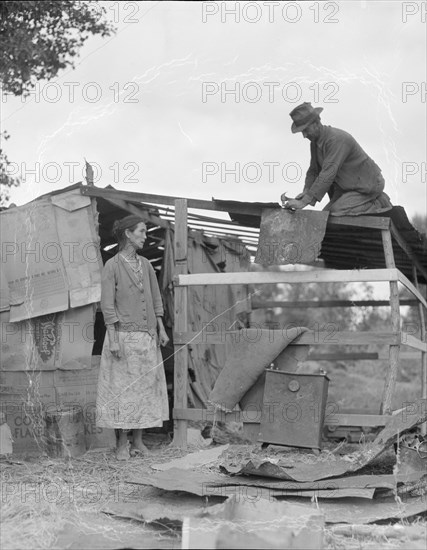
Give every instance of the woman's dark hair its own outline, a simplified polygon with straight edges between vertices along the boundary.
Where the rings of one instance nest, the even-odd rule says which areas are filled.
[[[112,234],[118,243],[119,247],[119,250],[122,249],[126,242],[126,237],[125,232],[128,228],[130,231],[134,231],[139,223],[145,223],[144,219],[139,216],[135,215],[130,215],[114,222],[112,230]]]

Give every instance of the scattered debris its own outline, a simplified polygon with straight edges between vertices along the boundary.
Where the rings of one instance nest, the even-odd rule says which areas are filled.
[[[265,499],[259,499],[255,501],[240,500],[235,497],[231,497],[224,503],[212,507],[194,517],[186,517],[183,524],[182,539],[182,549],[211,548],[231,548],[310,549],[323,549],[324,516],[318,510],[297,505],[286,502],[275,502]]]
[[[151,467],[156,470],[164,471],[172,469],[177,469],[188,470],[198,466],[205,466],[216,462],[221,455],[228,449],[229,445],[223,445],[189,454],[181,458],[175,459],[169,462],[160,464],[153,464]]]
[[[222,470],[232,474],[264,476],[293,481],[315,481],[338,476],[359,470],[380,455],[393,441],[395,437],[426,421],[427,417],[426,400],[421,399],[411,405],[411,412],[403,410],[393,416],[385,428],[380,432],[372,443],[368,443],[355,452],[341,457],[325,451],[317,456],[313,455],[311,460],[307,460],[306,455],[294,453],[292,457],[263,457],[246,452],[240,453],[227,452],[227,456],[221,465]]]
[[[376,498],[372,500],[363,499],[343,499],[338,501],[328,500],[323,500],[318,503],[319,510],[324,513],[326,523],[336,524],[339,523],[358,523],[371,524],[379,521],[395,519],[400,520],[419,514],[424,513],[427,509],[427,503],[425,497],[408,498],[403,501],[393,498]],[[304,502],[299,499],[292,499],[292,502],[300,503]]]
[[[194,494],[200,496],[206,496],[206,488],[209,482],[213,483],[221,480],[220,474],[214,473],[209,474],[195,470],[191,471],[187,469],[180,469],[171,467],[156,473],[138,474],[130,473],[126,478],[126,482],[132,484],[150,485],[162,489],[172,491],[181,491]],[[225,478],[228,476],[221,476]]]
[[[212,442],[212,438],[204,438],[200,429],[192,428],[187,428],[187,445],[192,447],[196,447],[202,449],[208,447]]]
[[[417,472],[405,475],[372,475],[354,476],[302,483],[286,481],[280,481],[266,478],[249,476],[228,476],[212,471],[205,472],[195,471],[191,472],[183,469],[172,468],[165,471],[143,476],[132,475],[127,478],[128,483],[148,485],[170,491],[180,491],[201,496],[227,498],[233,495],[251,498],[256,497],[273,498],[288,496],[311,498],[313,497],[331,499],[352,497],[363,498],[373,498],[376,489],[380,489],[394,491],[397,487],[405,483],[418,482],[425,473]]]
[[[217,421],[212,425],[211,432],[212,438],[215,443],[223,445],[226,444],[241,444],[252,445],[252,440],[247,437],[245,430],[245,424],[242,422],[226,422]]]
[[[400,473],[423,472],[423,473],[427,471],[427,439],[420,435],[406,434],[399,443],[398,454],[399,457],[398,462],[398,470]]]
[[[337,535],[361,538],[396,539],[422,540],[425,542],[427,533],[426,532],[426,527],[421,525],[416,525],[404,526],[400,524],[388,525],[345,524],[338,524],[329,527],[329,531]]]
[[[102,508],[102,512],[110,516],[125,519],[146,523],[153,524],[170,529],[181,531],[183,521],[185,517],[194,516],[208,508],[224,501],[220,498],[202,499],[196,495],[169,492],[165,494],[157,494],[155,498],[151,498],[148,500],[140,500],[136,502],[127,502],[109,503]]]

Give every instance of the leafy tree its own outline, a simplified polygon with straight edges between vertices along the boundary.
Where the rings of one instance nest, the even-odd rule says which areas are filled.
[[[8,168],[11,164],[6,155],[0,147],[0,207],[5,205],[9,201],[10,195],[9,191],[11,187],[15,187],[19,185],[19,179],[15,177],[12,177],[8,171]],[[9,135],[5,132],[0,135],[0,139],[5,140],[9,139]]]
[[[5,1],[0,3],[0,76],[2,87],[2,93],[17,96],[26,96],[39,80],[50,80],[56,77],[61,70],[74,66],[74,62],[82,46],[90,36],[99,35],[103,37],[111,35],[116,29],[105,17],[106,10],[96,1],[86,1],[64,0],[66,1]],[[18,185],[19,181],[8,174],[7,168],[10,163],[2,150],[0,150],[1,172],[0,202],[5,202],[10,187]],[[4,133],[1,138],[8,139]]]
[[[1,26],[0,35],[1,68],[0,73],[4,92],[18,96],[27,94],[38,80],[49,80],[57,76],[59,70],[74,66],[74,61],[85,41],[92,35],[110,36],[114,30],[113,26],[103,18],[107,11],[96,2],[68,0],[64,1],[8,1],[0,3]]]

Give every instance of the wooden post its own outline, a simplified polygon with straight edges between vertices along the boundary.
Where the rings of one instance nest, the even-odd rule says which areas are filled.
[[[423,399],[427,399],[427,354],[424,350],[421,353],[421,396]],[[420,330],[421,340],[426,343],[427,340],[426,333],[426,329],[424,309],[423,304],[419,303],[418,306],[419,312]],[[413,267],[413,276],[415,287],[420,291],[418,280],[417,269],[415,265]],[[427,424],[425,421],[421,426],[421,433],[423,436],[427,435]]]
[[[187,217],[187,199],[177,199],[175,202],[175,231],[174,236],[175,276],[188,273],[188,240]],[[188,375],[188,350],[187,345],[174,344],[175,355],[174,362],[174,409],[187,409]],[[182,287],[176,286],[174,290],[174,331],[188,331],[188,287]],[[175,420],[174,425],[174,435],[173,444],[181,448],[187,447],[187,420]]]
[[[399,357],[400,345],[390,345],[389,350],[389,368],[387,374],[383,393],[381,409],[381,414],[391,414],[391,404],[394,391],[399,364]],[[397,281],[389,281],[390,291],[391,323],[393,332],[400,332],[400,310],[398,286]],[[389,229],[384,229],[381,231],[385,258],[385,263],[387,268],[395,268],[395,263],[391,237],[391,233]]]

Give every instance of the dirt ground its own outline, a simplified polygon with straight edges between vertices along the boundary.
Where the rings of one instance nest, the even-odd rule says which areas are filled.
[[[114,548],[180,548],[180,531],[158,525],[148,526],[143,523],[112,518],[101,510],[118,503],[157,502],[162,500],[164,492],[147,486],[133,486],[124,481],[131,472],[148,473],[152,463],[166,461],[185,455],[183,451],[159,446],[152,457],[147,458],[137,457],[125,462],[117,461],[113,451],[92,451],[79,458],[69,459],[51,459],[46,456],[15,456],[9,461],[3,460],[0,464],[2,487],[1,515],[2,523],[0,547],[5,550],[27,548],[29,544],[33,548],[89,549]]]
[[[2,485],[0,547],[4,550],[30,548],[67,549],[161,548],[168,549],[181,548],[181,524],[149,524],[106,514],[110,507],[121,503],[128,504],[131,511],[137,509],[138,503],[171,504],[183,510],[198,507],[203,509],[223,501],[218,497],[198,497],[186,493],[165,491],[148,486],[130,484],[125,481],[130,475],[150,473],[152,464],[166,462],[198,449],[189,447],[187,451],[171,447],[165,435],[149,434],[147,444],[155,453],[147,458],[136,457],[126,462],[118,462],[111,450],[93,450],[76,459],[52,459],[39,454],[14,456],[9,460],[0,460],[0,473]],[[326,549],[343,550],[355,549],[362,550],[403,548],[408,549],[425,548],[427,518],[425,514],[408,520],[387,522],[372,527],[368,532],[342,533],[337,526],[327,525],[324,538]],[[378,400],[384,380],[384,372],[371,362],[367,361],[357,365],[343,364],[327,365],[331,381],[328,400],[338,402],[340,407],[371,408]],[[408,363],[401,370],[396,387],[394,408],[398,408],[404,401],[409,401],[419,394],[418,365]],[[393,466],[393,458],[387,453],[374,466],[374,471],[365,473],[388,473]]]
[[[120,503],[128,505],[126,509],[136,511],[139,503],[158,505],[167,504],[183,510],[197,507],[201,510],[224,501],[218,497],[200,497],[186,493],[164,491],[153,487],[127,483],[126,479],[131,475],[149,473],[151,464],[167,462],[197,449],[179,450],[158,439],[148,442],[154,454],[146,458],[136,457],[126,462],[116,461],[113,451],[90,451],[81,457],[72,459],[51,459],[45,456],[22,456],[0,462],[2,486],[1,519],[1,549],[8,550],[27,548],[72,549],[160,548],[169,549],[181,548],[181,522],[150,524],[110,515],[106,513]],[[425,548],[427,518],[425,515],[398,522],[385,522],[381,525],[373,526],[369,533],[342,533],[333,525],[326,525],[324,536],[326,549],[351,549],[370,550],[375,548],[398,549]],[[393,462],[390,452],[373,466],[378,474],[390,471]]]

